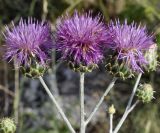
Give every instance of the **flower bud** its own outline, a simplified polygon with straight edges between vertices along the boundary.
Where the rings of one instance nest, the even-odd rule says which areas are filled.
[[[113,104],[109,107],[108,112],[110,114],[115,114],[116,110]]]
[[[5,118],[1,120],[0,123],[0,133],[15,133],[16,129],[16,126],[13,120],[9,118]]]
[[[145,67],[147,71],[152,71],[156,70],[157,64],[157,56],[158,58],[157,51],[157,45],[156,44],[152,44],[149,49],[145,54],[145,57],[148,62],[148,65]]]
[[[143,103],[147,103],[151,101],[154,97],[153,96],[154,92],[152,86],[149,84],[144,84],[140,86],[137,90],[136,94],[139,100],[141,100]]]

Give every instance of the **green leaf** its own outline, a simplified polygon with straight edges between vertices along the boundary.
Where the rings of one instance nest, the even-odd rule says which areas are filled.
[[[160,35],[159,33],[156,37],[156,42],[159,48],[160,46]]]

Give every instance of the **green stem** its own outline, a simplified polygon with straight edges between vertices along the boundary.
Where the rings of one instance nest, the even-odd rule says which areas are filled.
[[[15,122],[18,123],[19,115],[19,101],[20,97],[19,84],[19,71],[17,67],[15,65],[15,92],[14,96],[15,94],[14,99],[14,114]]]

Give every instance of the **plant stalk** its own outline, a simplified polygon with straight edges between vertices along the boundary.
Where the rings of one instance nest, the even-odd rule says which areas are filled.
[[[84,105],[84,73],[80,73],[80,118],[81,116],[80,125],[80,133],[85,133],[85,118]]]
[[[98,110],[100,106],[109,92],[113,87],[117,79],[115,76],[112,81],[110,83],[103,95],[100,99],[96,106],[91,113],[86,121],[86,125],[90,122],[93,117]]]
[[[133,89],[129,100],[127,106],[123,115],[121,119],[117,125],[113,133],[117,133],[124,122],[124,121],[130,112],[129,110],[134,106],[131,107],[132,102],[137,89],[142,75],[142,73],[139,73],[138,77],[137,78],[136,82]],[[137,103],[136,101],[135,106]]]
[[[126,119],[128,115],[136,106],[139,102],[138,99],[128,110],[124,113],[121,119],[117,125],[113,133],[117,133]]]
[[[110,124],[110,126],[109,133],[112,133],[113,129],[113,114],[109,114]]]
[[[19,117],[19,101],[20,97],[19,84],[19,70],[17,66],[15,64],[15,85],[14,100],[14,104],[13,102],[14,110],[14,118],[16,123],[18,123]]]
[[[39,79],[45,90],[49,96],[52,101],[55,105],[58,111],[62,117],[68,127],[71,132],[72,133],[76,133],[68,119],[64,113],[62,109],[58,103],[55,98],[52,94],[47,86],[44,81],[42,77],[40,75]]]

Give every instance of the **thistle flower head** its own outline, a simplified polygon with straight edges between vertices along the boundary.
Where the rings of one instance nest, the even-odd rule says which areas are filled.
[[[12,21],[12,28],[8,28],[10,27],[6,26],[6,31],[4,34],[6,45],[6,51],[5,56],[4,56],[6,60],[10,61],[14,59],[18,67],[25,66],[29,67],[32,63],[33,60],[31,59],[33,58],[39,63],[43,66],[45,66],[47,61],[49,60],[49,52],[52,46],[51,33],[50,35],[51,30],[49,24],[45,22],[38,22],[37,20],[30,18],[27,19],[29,20],[25,20],[21,19],[18,25],[16,27]]]
[[[75,12],[73,16],[69,17],[71,16],[62,17],[57,24],[56,39],[56,49],[60,52],[62,57],[61,59],[72,62],[73,64],[86,66],[90,66],[90,65],[99,63],[103,57],[102,51],[101,48],[102,45],[106,39],[106,29],[104,25],[100,20],[100,16],[98,16],[94,18],[92,17],[90,12],[80,15],[79,13]]]
[[[143,72],[143,66],[147,65],[148,63],[144,55],[144,52],[148,50],[153,43],[153,37],[147,33],[146,28],[147,27],[142,27],[133,22],[132,24],[128,25],[127,20],[123,23],[125,24],[120,24],[119,20],[115,22],[111,22],[108,27],[109,32],[113,34],[115,34],[114,35],[111,45],[110,43],[110,48],[117,52],[117,59],[122,61],[124,62],[126,67],[134,72]]]

